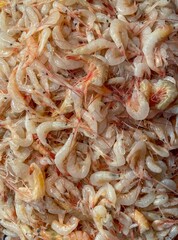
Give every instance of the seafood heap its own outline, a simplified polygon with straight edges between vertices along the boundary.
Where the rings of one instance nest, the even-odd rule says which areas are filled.
[[[2,0],[0,4],[0,228],[1,236],[8,240],[32,240],[36,239],[51,240],[124,240],[174,240],[178,234],[178,90],[178,13],[178,0],[160,0],[46,0]]]

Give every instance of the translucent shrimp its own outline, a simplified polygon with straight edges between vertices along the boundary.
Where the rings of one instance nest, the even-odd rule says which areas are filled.
[[[7,62],[2,58],[0,58],[0,71],[2,71],[5,75],[8,79],[9,78],[11,71],[9,66]]]
[[[154,107],[159,110],[163,110],[167,108],[176,98],[178,95],[177,89],[175,84],[169,81],[163,80],[158,80],[157,82],[153,84],[152,91],[152,95],[151,93],[150,99]]]
[[[141,235],[142,234],[146,231],[148,231],[150,228],[149,223],[148,221],[145,217],[140,211],[136,210],[133,211],[135,212],[131,214],[131,216],[136,223],[138,224]]]
[[[110,214],[109,214],[104,206],[99,205],[97,206],[93,209],[93,219],[99,232],[101,233],[104,238],[105,236],[107,240],[107,236],[103,228],[105,223],[110,220],[111,220],[110,218]]]
[[[37,126],[39,127],[36,128],[36,132],[38,137],[40,141],[44,146],[48,146],[49,148],[49,144],[47,144],[47,139],[46,141],[47,136],[50,131],[56,131],[72,128],[73,126],[73,124],[62,121],[55,121],[51,122],[53,121],[47,121],[49,122],[44,122]]]
[[[23,187],[18,188],[17,194],[18,198],[23,200],[28,203],[29,202],[36,201],[42,198],[45,194],[45,186],[44,177],[42,172],[40,168],[34,163],[33,162],[30,166],[30,170],[31,174],[29,177],[29,183],[30,189]]]
[[[147,156],[146,160],[146,164],[149,170],[150,170],[155,173],[161,173],[162,171],[162,169],[151,156]]]
[[[69,155],[67,161],[68,159],[67,166],[67,171],[72,177],[77,179],[81,179],[85,178],[88,174],[90,170],[91,162],[91,157],[89,152],[87,152],[86,157],[83,161],[78,160],[82,158],[78,157],[76,151],[72,151]]]
[[[49,39],[51,35],[51,31],[50,28],[46,28],[44,29],[43,29],[39,37],[39,41],[38,56],[39,56],[41,55],[44,49],[46,44],[47,44],[48,40]]]
[[[91,209],[94,207],[94,203],[95,191],[93,187],[89,185],[84,185],[84,187],[82,189],[82,194],[83,200],[82,198],[82,203]]]
[[[126,104],[126,110],[127,112],[133,119],[138,120],[143,120],[148,116],[150,109],[149,104],[146,98],[142,92],[141,93],[137,87],[135,87],[132,94],[131,98],[127,100],[125,106]]]
[[[137,6],[135,1],[129,0],[121,0],[116,2],[116,7],[118,14],[125,15],[123,16],[127,15],[131,15],[134,14],[137,10]]]
[[[133,171],[126,171],[126,172],[120,175],[120,181],[115,184],[114,187],[117,190],[115,191],[121,192],[125,189],[123,188],[126,188],[132,183],[135,178],[136,180],[136,176]]]
[[[111,48],[115,46],[115,44],[110,41],[109,41],[105,39],[100,38],[100,39],[93,40],[93,41],[83,46],[79,47],[75,49],[74,49],[72,53],[75,55],[79,55],[88,54],[88,55],[104,49]]]
[[[115,20],[112,20],[110,27],[110,35],[113,40],[115,43],[117,47],[117,48],[121,49],[122,53],[125,54],[125,50],[127,47],[129,38],[128,37],[127,29],[126,24],[122,21],[118,19],[113,19]]]
[[[108,182],[114,181],[119,179],[120,178],[119,174],[117,174],[107,171],[100,171],[93,173],[90,177],[90,181],[92,185],[97,186],[101,186]]]
[[[24,63],[22,67],[23,68],[25,68],[32,64],[36,57],[37,57],[38,51],[38,45],[34,38],[31,35],[28,39],[27,37],[26,44],[26,55],[27,59]]]
[[[25,110],[26,109],[27,109],[25,100],[24,99],[18,88],[15,78],[16,77],[16,73],[17,69],[14,69],[11,74],[9,78],[9,82],[7,88],[9,94],[12,99],[12,101],[11,105],[13,106],[14,111],[19,112],[21,112]]]
[[[123,61],[124,63],[125,57],[121,52],[120,54],[120,51],[116,48],[111,48],[107,50],[105,56],[105,57],[107,60],[109,65],[111,66],[115,66],[121,64]]]
[[[130,192],[123,194],[119,194],[118,197],[118,202],[122,205],[126,206],[130,206],[135,203],[137,199],[141,189],[141,186],[140,185],[135,188],[131,190],[130,191]]]
[[[65,143],[59,150],[56,155],[54,160],[56,165],[60,172],[62,172],[64,175],[66,171],[64,168],[64,162],[70,153],[70,152],[72,149],[75,143],[75,137],[74,133],[71,133],[69,137]]]
[[[21,240],[25,240],[26,239],[25,236],[24,236],[22,231],[18,225],[19,224],[17,224],[13,222],[8,221],[3,219],[1,219],[0,222],[1,225],[5,228],[11,232],[15,233]]]
[[[154,51],[157,45],[159,44],[169,36],[172,32],[172,27],[169,25],[164,25],[163,27],[157,28],[150,34],[148,35],[146,40],[143,42],[143,46],[142,50],[144,54],[148,65],[151,69],[159,74],[161,74],[161,69],[155,67],[154,59]]]
[[[61,223],[55,220],[53,222],[52,221],[51,228],[59,234],[63,236],[67,236],[68,235],[76,229],[78,225],[79,221],[79,219],[75,217],[71,217],[66,224]]]
[[[97,204],[100,205],[104,205],[108,207],[111,206],[115,207],[117,198],[116,195],[115,191],[111,184],[107,183],[101,187],[97,192],[94,197],[94,205],[96,205],[98,201],[102,196],[104,198]]]

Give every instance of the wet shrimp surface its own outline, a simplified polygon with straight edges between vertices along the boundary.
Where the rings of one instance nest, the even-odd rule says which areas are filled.
[[[178,63],[178,0],[1,0],[0,5],[0,238],[8,240],[173,240],[178,238]]]

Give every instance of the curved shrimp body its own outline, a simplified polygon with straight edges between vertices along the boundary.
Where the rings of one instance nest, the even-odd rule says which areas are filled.
[[[27,46],[27,50],[26,54],[28,57],[24,64],[23,64],[22,68],[26,68],[27,67],[31,64],[32,64],[36,57],[37,57],[38,53],[38,45],[34,38],[31,35],[26,41]]]
[[[110,30],[110,34],[113,40],[118,48],[122,48],[123,52],[127,47],[129,38],[128,40],[128,34],[126,29],[126,25],[122,21],[118,19],[114,19],[111,23]]]
[[[172,32],[172,26],[168,25],[165,25],[165,26],[155,29],[152,33],[148,35],[145,41],[144,41],[142,50],[145,56],[145,58],[147,63],[150,68],[151,69],[159,74],[161,74],[161,69],[155,67],[154,56],[154,51],[157,45],[159,44],[169,36]]]
[[[126,110],[129,115],[134,119],[137,120],[143,120],[148,116],[149,112],[150,109],[149,104],[145,96],[139,89],[135,87],[132,94],[131,98],[127,100],[126,105]]]
[[[137,10],[137,6],[135,2],[131,0],[119,0],[118,2],[117,0],[116,7],[118,14],[125,15],[130,15],[134,14]]]
[[[97,39],[92,41],[92,42],[89,43],[84,46],[79,47],[73,50],[73,54],[75,55],[86,54],[88,55],[94,53],[94,52],[109,48],[111,48],[115,46],[115,44],[105,39],[104,39],[100,38],[102,39]]]
[[[169,81],[163,80],[158,80],[158,82],[154,83],[152,89],[152,93],[150,99],[151,103],[155,108],[159,110],[163,110],[167,108],[176,98],[178,96],[178,92],[175,84]]]

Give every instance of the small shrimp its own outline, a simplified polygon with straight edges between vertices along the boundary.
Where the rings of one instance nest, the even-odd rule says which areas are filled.
[[[120,176],[121,175],[117,174],[107,171],[100,171],[93,173],[90,177],[90,181],[93,186],[101,186],[108,182],[119,180]]]
[[[77,48],[72,51],[73,55],[82,55],[86,54],[88,55],[104,49],[111,48],[115,46],[116,45],[112,42],[102,38],[94,40],[93,41],[83,46]]]
[[[121,192],[125,189],[124,188],[128,187],[130,185],[135,178],[136,180],[136,176],[133,171],[128,171],[120,175],[120,181],[115,184],[114,187],[116,190],[116,191]]]
[[[149,223],[148,221],[142,213],[136,209],[135,211],[134,209],[134,213],[131,214],[131,216],[136,223],[137,223],[141,234],[145,233],[144,232],[149,230],[150,228]]]
[[[38,55],[39,57],[42,53],[44,49],[46,44],[47,44],[48,40],[49,39],[51,35],[51,31],[50,28],[45,28],[45,30],[44,28],[40,34],[39,38],[39,42]]]
[[[27,37],[26,44],[26,56],[24,56],[28,58],[27,59],[22,66],[22,68],[26,68],[33,63],[33,62],[37,56],[38,54],[38,45],[34,38],[31,35],[28,39]]]
[[[128,44],[128,40],[129,40],[127,31],[126,24],[122,21],[118,19],[114,19],[111,23],[110,28],[110,35],[113,40],[115,43],[117,47],[117,48],[121,49],[122,53],[125,54],[125,49],[126,49]]]
[[[155,162],[157,161],[154,161],[153,157],[149,156],[147,156],[146,160],[146,164],[149,170],[155,173],[161,173],[162,172],[162,168]]]
[[[71,128],[74,126],[70,123],[60,121],[56,122],[58,121],[47,121],[49,122],[44,122],[39,125],[36,129],[36,132],[39,139],[41,143],[45,146],[46,146],[50,147],[48,143],[47,145],[47,139],[46,141],[47,136],[50,131],[57,131]]]
[[[81,179],[85,178],[88,174],[90,170],[91,162],[91,157],[89,152],[87,152],[86,157],[84,160],[85,161],[78,161],[78,159],[76,151],[72,151],[69,155],[68,158],[67,167],[67,171],[72,177],[77,179]]]
[[[134,2],[131,0],[120,0],[116,2],[116,5],[117,13],[123,15],[123,16],[130,15],[134,14],[137,10],[137,6],[135,0]]]
[[[150,97],[150,101],[153,106],[157,109],[160,110],[164,110],[175,100],[178,95],[178,92],[175,84],[169,81],[165,80],[158,80],[157,82],[153,84],[152,91],[152,93]]]
[[[15,67],[12,72],[9,78],[9,84],[8,82],[7,89],[9,94],[12,99],[12,103],[10,104],[12,105],[15,112],[21,112],[25,110],[26,109],[27,109],[25,100],[24,99],[24,98],[20,92],[17,85],[16,80],[16,74],[17,70]]]
[[[109,65],[111,66],[115,66],[121,64],[123,61],[124,63],[125,57],[125,55],[124,57],[117,48],[111,48],[107,50],[105,54],[105,57],[108,62]]]
[[[63,236],[66,236],[73,232],[77,227],[79,222],[79,219],[75,217],[71,217],[66,224],[58,222],[59,221],[54,220],[51,225],[51,228],[59,234]]]
[[[8,79],[11,73],[10,67],[9,66],[7,62],[2,58],[0,58],[0,71],[2,71],[5,75],[7,79]]]
[[[132,94],[131,98],[127,100],[125,106],[126,104],[126,110],[127,112],[133,119],[138,120],[143,120],[148,116],[150,109],[149,104],[144,94],[136,87],[135,87]]]
[[[104,238],[108,239],[104,229],[103,228],[104,223],[106,223],[109,219],[110,221],[110,215],[107,211],[105,207],[101,205],[96,206],[93,210],[92,215],[93,215],[93,219],[99,232],[101,233]]]
[[[84,187],[82,189],[82,197],[83,197],[82,201],[86,206],[87,204],[87,208],[89,205],[89,209],[92,209],[94,207],[94,203],[95,191],[93,187],[89,185],[84,185]]]
[[[156,67],[155,68],[154,57],[154,51],[157,45],[159,44],[165,39],[172,33],[172,27],[169,25],[165,25],[165,26],[158,28],[156,28],[153,32],[149,34],[143,43],[143,47],[142,50],[145,56],[146,61],[151,70],[152,70],[158,73],[158,74],[162,74],[162,70]]]
[[[122,205],[126,206],[130,206],[135,203],[137,199],[141,189],[141,187],[139,184],[137,187],[131,190],[130,191],[130,192],[123,194],[119,194],[118,197],[118,202]]]
[[[104,198],[97,204],[100,205],[106,205],[107,207],[111,206],[115,207],[117,198],[116,195],[115,191],[112,185],[108,183],[107,183],[101,187],[97,192],[94,197],[94,201],[93,199],[94,205],[96,205],[98,201],[102,196]]]
[[[59,150],[56,155],[54,160],[56,165],[60,172],[62,172],[64,175],[66,171],[65,172],[64,166],[64,162],[68,156],[73,147],[74,147],[76,135],[75,137],[74,133],[71,133],[69,137],[65,143]]]
[[[3,219],[0,220],[0,225],[2,226],[11,232],[15,233],[21,240],[26,240],[25,236],[24,236],[22,231],[18,225],[17,223],[8,221]]]

